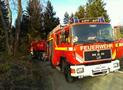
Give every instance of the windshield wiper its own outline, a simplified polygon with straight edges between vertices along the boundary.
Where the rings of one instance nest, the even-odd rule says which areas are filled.
[[[116,40],[103,38],[102,39],[96,38],[95,39],[89,40],[83,40],[75,42],[74,44],[91,44],[97,42],[110,42],[108,43],[113,42]]]
[[[113,42],[115,40],[109,39],[102,39],[106,42]]]
[[[97,41],[106,42],[112,42],[116,40],[105,38],[97,38],[96,37]]]
[[[75,44],[86,43],[88,42],[85,40],[80,40],[82,41],[78,41],[74,42]]]
[[[96,42],[95,38],[94,40],[83,40],[75,42],[75,44],[82,44],[80,43],[86,44],[95,43]]]

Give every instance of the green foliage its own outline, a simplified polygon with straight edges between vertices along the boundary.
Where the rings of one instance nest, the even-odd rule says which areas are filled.
[[[70,16],[70,18],[74,17],[75,15],[72,13]]]
[[[64,24],[67,24],[69,22],[69,18],[70,18],[68,13],[66,12],[65,11],[64,18]]]
[[[29,46],[32,39],[36,39],[47,38],[47,34],[58,24],[59,24],[59,18],[57,18],[55,17],[56,13],[53,10],[53,6],[52,6],[50,1],[48,1],[46,7],[41,7],[43,6],[40,2],[40,0],[30,0],[28,3],[28,5],[26,9],[23,13],[21,24],[21,30],[20,35],[19,48],[21,49],[18,49],[22,52],[27,51],[27,49]]]
[[[110,22],[110,19],[108,15],[106,9],[105,11],[105,6],[106,4],[102,1],[104,0],[88,0],[88,4],[87,2],[86,6],[81,6],[79,7],[77,13],[76,11],[75,16],[77,16],[79,18],[88,18],[86,19],[90,18],[88,19],[94,19],[98,17],[104,17],[104,18],[106,22]]]
[[[6,73],[10,68],[10,64],[6,63],[5,64],[1,64],[0,67],[0,75],[2,73]]]
[[[110,21],[108,14],[107,16],[107,11],[106,11],[104,6],[107,5],[101,0],[94,0],[92,1],[90,2],[92,3],[87,3],[86,6],[86,17],[89,18],[103,17],[104,17],[105,21],[108,22]]]
[[[6,24],[9,24],[9,20],[8,13],[9,15],[9,10],[6,5],[5,2],[6,1],[1,1],[1,6],[3,17],[5,21]]]
[[[27,51],[30,45],[30,43],[32,39],[41,38],[40,35],[41,37],[42,31],[42,23],[41,19],[42,11],[42,5],[40,4],[40,0],[29,0],[28,5],[26,9],[23,13],[22,15],[21,28],[20,36],[19,45],[19,52],[23,53],[27,53]]]
[[[0,6],[1,4],[0,9],[1,7],[1,15],[2,15],[3,15],[3,19],[0,15],[0,52],[5,50],[6,46],[5,48],[5,31],[3,27],[3,23],[2,19],[6,20],[5,21],[5,24],[8,24],[9,20],[8,15],[8,9],[6,8],[5,1],[1,1],[0,4],[1,2]]]
[[[0,22],[0,52],[5,50],[5,41],[4,43],[5,39],[5,36],[4,31],[2,26],[2,22],[1,24]],[[0,21],[1,22],[1,19]]]
[[[42,8],[40,2],[40,0],[30,0],[28,4],[27,11],[29,18],[28,31],[31,37],[34,37],[32,38],[39,36],[41,33],[42,28],[41,27],[41,14]]]
[[[95,0],[88,0],[88,3],[90,4]]]
[[[58,26],[59,22],[59,18],[55,17],[56,13],[54,12],[53,7],[50,1],[47,1],[47,3],[44,13],[44,30],[46,34],[45,35],[46,38],[48,34],[54,27],[56,27],[57,24]]]
[[[27,21],[25,22],[28,23],[28,29],[26,31],[28,30],[28,37],[31,38],[46,38],[48,33],[58,24],[59,24],[59,18],[56,18],[55,16],[56,14],[53,10],[53,6],[52,6],[50,1],[47,1],[47,3],[46,7],[42,7],[41,3],[40,5],[40,0],[33,0],[29,1],[27,9],[27,13],[28,13],[26,18],[29,18],[26,20],[27,19],[22,19]]]
[[[77,16],[79,18],[84,18],[85,14],[85,9],[84,8],[86,7],[82,6],[79,6],[78,10],[75,14],[75,16]]]

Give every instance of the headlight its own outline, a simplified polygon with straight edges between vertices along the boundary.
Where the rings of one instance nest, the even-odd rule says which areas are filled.
[[[82,73],[84,72],[84,68],[77,68],[76,70],[78,74],[81,73]]]

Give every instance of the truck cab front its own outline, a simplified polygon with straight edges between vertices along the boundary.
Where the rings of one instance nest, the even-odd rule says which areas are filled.
[[[117,52],[116,42],[113,37],[113,31],[111,26],[109,23],[99,22],[86,22],[84,23],[80,23],[71,25],[71,41],[73,46],[73,50],[74,56],[73,60],[70,60],[73,65],[71,65],[71,76],[78,77],[94,76],[102,74],[106,74],[110,72],[116,71],[120,68],[119,61],[116,56]],[[73,62],[74,61],[76,62]]]

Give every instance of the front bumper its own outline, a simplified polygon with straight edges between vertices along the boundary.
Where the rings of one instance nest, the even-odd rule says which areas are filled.
[[[71,76],[75,77],[84,78],[82,77],[92,76],[96,76],[110,73],[111,72],[118,71],[120,68],[119,60],[114,60],[116,61],[113,61],[109,63],[94,65],[87,65],[89,66],[81,65],[74,65],[70,66],[71,70],[71,71],[75,71],[73,72],[71,72]]]

